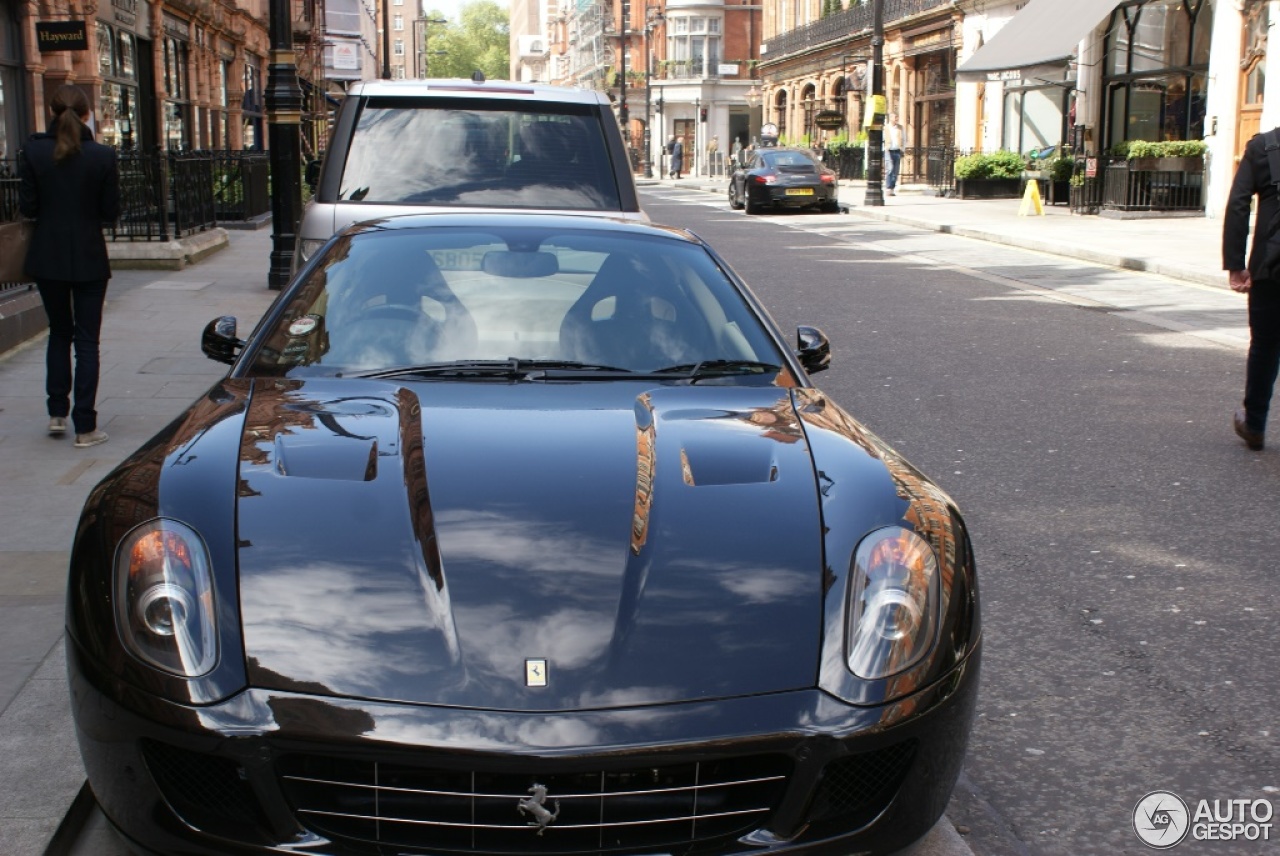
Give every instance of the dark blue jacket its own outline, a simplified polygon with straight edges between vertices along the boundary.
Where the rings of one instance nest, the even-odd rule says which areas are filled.
[[[20,212],[36,222],[25,264],[25,273],[37,282],[52,280],[74,282],[105,281],[111,274],[102,225],[114,223],[119,215],[119,177],[115,149],[93,141],[92,133],[86,127],[82,133],[82,151],[57,164],[54,159],[55,135],[47,133],[33,135],[24,148],[20,162]]]

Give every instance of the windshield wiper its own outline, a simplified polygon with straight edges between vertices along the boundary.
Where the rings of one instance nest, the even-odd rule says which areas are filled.
[[[691,381],[711,377],[748,374],[775,374],[781,370],[779,365],[752,360],[717,359],[713,360],[704,360],[697,363],[671,366],[656,370],[653,374],[680,374]]]
[[[535,377],[548,372],[584,372],[595,373],[631,374],[630,370],[609,366],[562,360],[538,360],[512,358],[504,360],[463,360],[395,367],[347,374],[339,373],[340,377],[371,379],[387,378],[405,375],[413,375],[425,377],[474,377],[520,379]]]

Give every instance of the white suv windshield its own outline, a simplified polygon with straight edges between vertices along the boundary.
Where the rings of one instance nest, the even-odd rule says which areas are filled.
[[[483,100],[373,99],[361,110],[341,180],[339,199],[350,202],[583,210],[619,210],[622,206],[599,123],[589,108],[574,105]]]

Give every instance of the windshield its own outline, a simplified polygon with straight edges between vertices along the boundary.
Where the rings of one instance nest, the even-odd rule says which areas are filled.
[[[608,380],[633,372],[688,372],[690,376],[766,374],[766,383],[777,374],[752,365],[785,366],[772,339],[733,283],[701,246],[683,240],[582,228],[558,230],[522,226],[480,230],[446,227],[360,232],[340,237],[294,291],[277,320],[261,336],[248,373],[269,376],[353,375],[424,366],[424,375],[443,378],[475,377],[485,372],[481,360],[501,363],[491,374],[502,378],[541,365],[558,377],[575,371]]]
[[[620,198],[600,122],[589,105],[471,99],[373,98],[360,111],[343,171],[338,199],[349,202],[582,210],[621,210]]]

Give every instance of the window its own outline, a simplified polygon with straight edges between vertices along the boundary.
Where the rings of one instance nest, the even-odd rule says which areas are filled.
[[[393,53],[397,56],[404,56],[405,52],[404,43],[402,39],[395,39],[393,46]]]
[[[1173,140],[1198,139],[1204,136],[1207,78],[1213,7],[1211,0],[1131,0],[1112,13],[1106,37],[1106,58],[1104,84],[1107,102],[1103,140],[1106,148],[1125,140]]]
[[[674,77],[681,78],[717,77],[721,54],[721,20],[717,18],[680,16],[668,18],[668,57],[673,61],[670,66]]]
[[[397,31],[404,31],[404,20],[402,15],[398,14],[393,17],[393,29]]]
[[[118,30],[109,24],[98,23],[95,38],[98,66],[103,79],[95,112],[98,140],[104,144],[130,150],[140,144],[136,55],[136,38],[134,34]]]

